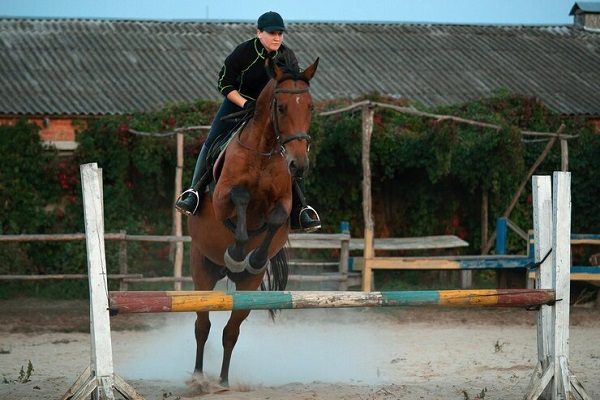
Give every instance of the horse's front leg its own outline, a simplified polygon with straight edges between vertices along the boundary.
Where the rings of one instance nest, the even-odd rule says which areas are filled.
[[[289,215],[282,203],[277,203],[274,208],[267,217],[267,232],[265,238],[258,248],[251,252],[246,258],[245,269],[254,274],[262,273],[269,266],[269,248],[276,233],[288,219]]]
[[[194,289],[200,291],[208,291],[213,290],[217,282],[223,278],[221,267],[213,263],[200,252],[197,247],[192,246],[190,253],[190,268],[194,283]],[[203,375],[203,362],[205,346],[210,332],[211,324],[208,312],[197,312],[197,316],[195,324],[196,355],[194,379],[202,379]]]
[[[243,271],[245,267],[245,246],[249,238],[247,230],[247,208],[250,201],[250,195],[247,189],[243,186],[234,186],[230,192],[230,200],[235,205],[237,218],[236,225],[236,229],[234,233],[234,244],[227,249],[224,255],[225,263],[228,269],[235,273]]]
[[[229,371],[232,354],[240,333],[240,326],[250,313],[250,310],[232,310],[229,320],[223,330],[222,340],[223,350],[223,358],[220,376],[222,386],[229,386]],[[233,275],[232,279],[235,283],[237,291],[256,291],[260,286],[264,276],[264,272],[259,274],[251,274],[245,273]]]

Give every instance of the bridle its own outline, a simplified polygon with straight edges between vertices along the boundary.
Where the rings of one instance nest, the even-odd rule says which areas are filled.
[[[287,89],[275,87],[273,98],[271,104],[273,126],[277,144],[276,148],[267,153],[260,152],[256,152],[260,155],[269,157],[274,155],[283,154],[286,152],[285,145],[286,144],[294,140],[307,140],[307,152],[310,151],[311,137],[307,132],[297,132],[283,138],[281,137],[281,133],[279,125],[279,120],[277,95],[278,93],[293,94],[300,94],[309,92],[309,88],[308,86],[302,89]],[[242,130],[240,128],[240,132],[238,135],[238,142],[245,148],[249,150],[239,139]]]
[[[300,132],[292,134],[288,136],[284,139],[281,138],[281,134],[279,126],[278,110],[277,95],[279,93],[294,94],[298,94],[307,93],[309,90],[308,86],[302,89],[285,89],[275,87],[274,94],[271,107],[272,109],[272,117],[276,139],[278,144],[280,148],[279,153],[285,153],[285,144],[293,140],[307,140],[307,153],[310,149],[311,137],[307,132]]]

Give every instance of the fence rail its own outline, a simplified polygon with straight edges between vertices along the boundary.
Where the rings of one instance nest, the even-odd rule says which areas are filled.
[[[359,273],[348,273],[350,235],[346,233],[332,234],[316,233],[318,234],[289,234],[290,249],[340,249],[339,261],[307,260],[290,260],[290,264],[338,266],[338,272],[334,274],[308,275],[289,275],[288,282],[340,282],[340,290],[347,290],[350,279]],[[104,233],[104,240],[120,241],[122,245],[119,260],[119,274],[108,275],[109,279],[120,280],[120,290],[128,290],[128,283],[171,283],[192,282],[191,277],[177,276],[145,277],[141,274],[130,274],[128,270],[126,241],[171,243],[180,242],[191,242],[191,238],[187,236],[163,235],[131,235],[123,231],[118,233]],[[36,234],[0,235],[0,242],[45,242],[86,241],[85,233],[73,233],[71,234]],[[88,279],[87,274],[49,274],[47,275],[0,275],[0,281],[12,281],[23,280],[28,281],[80,279]]]
[[[346,233],[337,234],[289,234],[290,249],[340,249],[340,261],[292,260],[293,265],[339,265],[338,274],[310,275],[290,275],[288,281],[293,282],[341,282],[341,289],[346,289],[350,270],[359,273],[362,269],[362,257],[354,258],[353,268],[349,268],[349,251],[363,250],[364,239],[352,238]],[[385,257],[379,260],[384,264],[375,269],[417,269],[421,270],[434,269],[466,270],[477,269],[502,269],[523,267],[532,261],[531,255],[525,256],[502,256],[489,256],[487,261],[480,256],[458,256],[394,258],[391,262],[385,262]],[[121,290],[127,290],[128,283],[192,282],[191,278],[180,276],[146,277],[141,274],[128,273],[126,241],[164,243],[191,242],[190,236],[160,235],[131,235],[124,231],[117,233],[104,233],[104,239],[112,241],[121,241],[123,245],[118,274],[108,275],[108,279],[121,281]],[[400,238],[374,239],[375,250],[400,250],[463,247],[468,244],[453,235],[416,238]],[[72,233],[70,234],[34,234],[0,235],[0,242],[46,242],[85,241],[85,233]],[[0,275],[0,281],[34,281],[87,279],[87,274],[10,275]],[[600,266],[572,266],[571,280],[600,281]],[[600,245],[600,234],[571,234],[571,245]],[[433,260],[439,260],[434,263],[426,263]],[[532,271],[529,276],[534,276]]]

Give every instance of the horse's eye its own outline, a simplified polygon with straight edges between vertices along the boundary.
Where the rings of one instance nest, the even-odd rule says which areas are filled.
[[[277,107],[278,112],[283,113],[285,113],[286,109],[285,105],[279,104]]]

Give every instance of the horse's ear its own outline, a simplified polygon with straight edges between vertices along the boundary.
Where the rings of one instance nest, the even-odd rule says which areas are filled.
[[[310,81],[312,79],[316,72],[319,60],[318,56],[314,63],[309,66],[303,71],[303,75]]]

